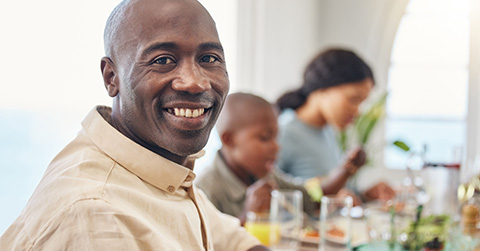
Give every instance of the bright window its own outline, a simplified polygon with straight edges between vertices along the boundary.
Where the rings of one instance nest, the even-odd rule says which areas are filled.
[[[426,145],[426,156],[429,161],[446,162],[451,161],[453,150],[462,147],[465,151],[466,141],[466,125],[468,101],[469,63],[469,49],[470,31],[469,14],[470,0],[411,0],[398,29],[392,52],[388,83],[389,95],[387,102],[386,137],[387,142],[401,140],[411,146],[413,151],[422,151]],[[387,167],[399,169],[405,167],[405,154],[393,147],[387,147],[385,153],[385,163]]]

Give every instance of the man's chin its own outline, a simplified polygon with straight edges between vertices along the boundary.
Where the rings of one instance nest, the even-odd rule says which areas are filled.
[[[165,148],[168,151],[175,155],[182,157],[186,157],[193,154],[197,153],[202,150],[205,146],[207,142],[207,140],[178,140],[180,141],[171,144]]]
[[[187,147],[189,148],[175,149],[170,150],[171,153],[178,156],[182,157],[186,157],[193,154],[197,153],[203,149],[203,147]]]
[[[164,153],[161,155],[167,158],[172,159],[172,158],[179,159],[184,158],[190,155],[197,153],[202,150],[205,146],[207,142],[209,137],[209,133],[207,133],[203,130],[195,131],[191,131],[169,130],[169,137],[164,137],[164,135],[160,135],[163,137],[157,139],[157,143],[156,145],[162,149]]]

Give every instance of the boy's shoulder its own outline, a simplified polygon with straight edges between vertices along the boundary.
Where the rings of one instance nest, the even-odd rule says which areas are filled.
[[[195,179],[194,183],[195,183],[197,187],[201,188],[202,190],[206,190],[210,188],[219,182],[222,178],[222,176],[217,166],[213,164],[211,164],[211,165],[207,167],[200,173],[199,173]]]

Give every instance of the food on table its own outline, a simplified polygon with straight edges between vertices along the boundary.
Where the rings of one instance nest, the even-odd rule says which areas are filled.
[[[382,209],[383,211],[388,212],[392,209],[394,209],[395,213],[398,213],[402,211],[405,207],[405,202],[395,201],[387,201],[387,202],[383,204]]]
[[[308,228],[304,230],[304,236],[307,237],[318,237],[320,236],[318,230],[312,228]]]
[[[406,231],[408,238],[403,244],[402,242],[403,248],[409,250],[420,250],[420,248],[425,247],[425,250],[443,250],[443,244],[444,244],[448,234],[448,227],[450,223],[450,216],[441,214],[443,215],[430,215],[419,219],[418,224],[416,230],[413,222],[409,226]],[[427,245],[431,247],[430,249],[426,249]]]
[[[344,231],[339,228],[335,226],[332,226],[326,233],[328,236],[336,238],[344,238],[345,236],[345,235]],[[303,230],[305,238],[306,237],[320,237],[320,234],[318,230],[316,229],[310,228],[306,228]]]
[[[461,220],[464,232],[467,234],[472,234],[476,232],[476,226],[477,224],[480,211],[478,207],[476,205],[472,204],[465,204],[462,208],[462,216]]]
[[[344,231],[343,231],[335,226],[331,226],[333,227],[331,228],[327,231],[327,234],[333,236],[341,238],[344,238],[345,236],[345,235]]]
[[[474,223],[476,224],[479,214],[479,210],[477,206],[472,204],[467,204],[463,206],[462,211],[462,221],[469,224]]]

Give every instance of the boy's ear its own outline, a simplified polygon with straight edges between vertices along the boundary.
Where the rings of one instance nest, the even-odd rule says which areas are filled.
[[[234,144],[234,134],[231,132],[228,131],[223,133],[220,136],[221,142],[222,140],[222,145],[226,147],[232,147]]]

